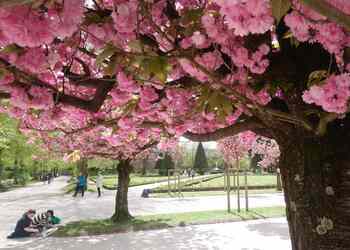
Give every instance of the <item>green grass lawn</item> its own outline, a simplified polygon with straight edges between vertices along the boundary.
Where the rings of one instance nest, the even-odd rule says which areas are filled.
[[[200,182],[205,183],[218,178],[223,178],[222,175],[223,174],[211,174],[213,175],[201,176],[197,177],[194,179],[183,176],[181,176],[180,183],[181,187],[184,188],[192,187],[196,185],[196,183]],[[168,184],[166,183],[154,189],[157,190],[168,190]],[[172,189],[176,189],[175,184],[171,184],[170,187]],[[171,180],[175,180],[175,177],[171,177]]]
[[[259,176],[255,175],[252,175],[247,177],[248,186],[256,186],[273,185],[277,185],[277,177],[274,175],[263,175]],[[203,187],[224,187],[224,177],[220,177],[222,178],[217,178],[209,181],[207,182],[201,183],[191,186],[192,187],[198,188]],[[240,176],[239,181],[240,179],[240,185],[243,186],[245,181],[244,176]],[[231,178],[231,186],[233,186],[233,178]]]
[[[161,181],[165,181],[169,178],[165,176],[147,176],[131,175],[130,178],[130,182],[129,186],[133,186],[149,184],[155,183]],[[104,186],[111,189],[116,188],[117,184],[117,176],[115,175],[107,175],[109,176],[104,176]]]
[[[110,219],[98,220],[80,221],[68,223],[53,234],[53,236],[59,237],[107,234],[134,231],[157,229],[179,226],[216,223],[236,221],[247,220],[285,216],[285,207],[267,207],[265,208],[255,208],[248,212],[242,211],[239,213],[234,210],[229,213],[226,211],[220,210],[214,211],[192,212],[187,213],[165,214],[146,216],[137,216],[131,221],[120,223],[113,223]]]
[[[224,176],[218,176],[218,178],[215,178],[208,181],[198,182],[198,180],[190,180],[181,182],[181,187],[182,189],[187,188],[199,189],[204,188],[220,188],[224,189]],[[270,186],[277,185],[277,177],[274,175],[249,175],[247,179],[248,179],[248,186],[264,186],[268,185]],[[154,190],[168,190],[168,186],[169,185],[165,184],[161,186],[160,186]],[[240,176],[240,184],[243,188],[244,182],[244,176]],[[231,177],[231,187],[233,187],[233,177]],[[175,189],[175,185],[171,185],[171,189]]]
[[[38,182],[40,181],[32,179],[28,181],[24,184],[13,184],[13,180],[11,179],[12,180],[6,179],[8,180],[3,180],[1,184],[0,185],[0,192],[5,192],[9,191],[13,189],[24,187],[31,184]]]
[[[227,195],[227,191],[196,191],[194,192],[181,192],[182,196],[185,197],[192,197],[211,196],[222,196]],[[276,193],[282,193],[281,191],[277,191],[275,187],[274,189],[263,189],[253,190],[249,190],[249,195],[253,194],[257,194]],[[155,198],[167,198],[178,197],[177,193],[174,193],[170,195],[167,193],[152,193],[151,192],[150,197]],[[232,189],[231,194],[231,195],[235,195],[236,194]],[[244,190],[241,190],[241,194],[243,197],[244,193]]]

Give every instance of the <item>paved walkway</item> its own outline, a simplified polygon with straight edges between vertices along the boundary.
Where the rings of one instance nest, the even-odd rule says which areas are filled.
[[[70,195],[64,195],[62,189],[67,183],[68,178],[61,177],[56,179],[50,185],[41,183],[3,193],[0,193],[0,249],[9,245],[11,241],[6,240],[5,238],[13,228],[16,221],[24,211],[30,208],[44,211],[50,208],[54,209],[57,215],[61,217],[64,222],[85,219],[109,218],[113,213],[114,207],[115,191],[111,191],[105,190],[102,198],[97,198],[97,194],[87,192],[84,198],[80,197],[74,198]],[[143,188],[149,188],[160,184],[153,184],[145,186],[130,188],[129,195],[129,209],[133,215],[142,215],[162,213],[169,213],[210,210],[221,210],[225,208],[226,204],[226,197],[222,196],[201,197],[179,198],[140,198],[141,193]],[[261,195],[251,195],[250,201],[251,207],[277,206],[284,205],[284,200],[282,194],[271,194]]]
[[[277,218],[277,219],[258,220],[254,221],[192,226],[150,231],[132,232],[113,235],[105,235],[88,237],[66,238],[49,238],[32,240],[32,242],[21,242],[23,245],[17,245],[16,250],[98,250],[96,249],[106,250],[205,250],[291,250],[286,219]],[[4,248],[7,249],[15,249],[13,248]]]

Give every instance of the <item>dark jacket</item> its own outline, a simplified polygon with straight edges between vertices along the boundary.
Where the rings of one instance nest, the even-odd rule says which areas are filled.
[[[18,220],[16,225],[15,230],[8,238],[13,238],[28,237],[32,234],[31,233],[24,230],[24,229],[28,227],[32,224],[32,220],[28,217],[26,215],[22,215],[24,216],[19,220]]]

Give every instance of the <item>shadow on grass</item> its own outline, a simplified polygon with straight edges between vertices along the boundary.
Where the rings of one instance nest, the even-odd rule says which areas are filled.
[[[263,219],[269,217],[283,216],[284,215],[282,207],[269,207],[265,208],[260,208],[255,211],[242,211],[239,213],[235,210],[231,210],[230,214],[226,211],[204,211],[170,214],[162,214],[136,217],[136,218],[123,222],[115,223],[110,219],[98,220],[89,220],[72,222],[60,228],[53,236],[60,237],[100,235],[105,234],[123,233],[133,231],[140,231],[162,229],[172,227],[203,224],[211,224],[228,222],[252,220],[257,219]]]
[[[267,217],[255,211],[251,211],[249,212],[258,216],[257,218],[264,219],[268,218]]]
[[[76,184],[74,183],[68,183],[67,186],[66,186],[63,188],[64,194],[72,194],[74,193],[76,188]],[[96,192],[96,190],[95,189],[88,186],[88,187],[87,191],[90,192]]]
[[[122,222],[116,223],[109,219],[101,220],[82,221],[72,222],[67,224],[63,227],[60,228],[51,236],[56,237],[73,237],[78,236],[99,235],[104,234],[123,233],[133,231],[153,230],[167,228],[174,226],[169,223],[170,219],[155,219],[149,220],[133,219],[129,221]]]
[[[251,220],[260,219],[264,219],[267,217],[263,216],[263,215],[251,210],[247,211],[246,211],[242,209],[240,213],[239,213],[236,211],[232,211],[228,212],[228,213],[233,215],[239,218],[240,218],[241,221]]]

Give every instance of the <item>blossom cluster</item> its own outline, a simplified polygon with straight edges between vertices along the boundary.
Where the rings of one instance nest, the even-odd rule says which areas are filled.
[[[328,78],[323,85],[315,85],[311,86],[309,90],[305,91],[303,95],[303,100],[307,103],[311,104],[314,103],[317,105],[321,106],[324,110],[328,112],[332,112],[340,114],[346,113],[348,109],[348,103],[350,96],[350,74],[346,73],[339,75],[333,75]]]

